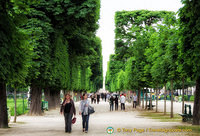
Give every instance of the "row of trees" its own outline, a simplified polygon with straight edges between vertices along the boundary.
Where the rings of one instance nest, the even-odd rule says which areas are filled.
[[[6,85],[10,84],[16,89],[23,87],[30,86],[31,102],[29,115],[41,115],[42,113],[41,108],[42,90],[44,90],[45,98],[49,103],[49,108],[51,109],[59,106],[60,98],[60,90],[71,91],[95,91],[102,87],[103,78],[102,71],[102,53],[101,40],[96,35],[96,31],[98,28],[98,24],[100,5],[100,0],[54,0],[50,1],[42,0],[37,1],[17,0],[6,0],[0,2],[0,19],[0,31],[0,80],[0,128],[4,127],[8,127],[6,96]]]
[[[106,89],[111,91],[134,90],[138,90],[138,94],[139,96],[142,89],[144,95],[144,88],[153,88],[157,91],[164,86],[166,91],[166,85],[170,83],[171,99],[171,117],[173,117],[173,89],[183,89],[183,96],[184,94],[184,88],[194,85],[194,81],[196,81],[196,87],[193,114],[193,124],[198,125],[200,124],[200,98],[199,79],[200,75],[198,69],[200,68],[199,55],[200,50],[199,45],[199,30],[197,29],[199,22],[199,13],[197,9],[200,8],[200,3],[195,1],[183,0],[184,7],[179,10],[179,19],[176,18],[176,14],[174,12],[164,11],[149,11],[145,10],[116,12],[115,17],[115,23],[116,27],[115,32],[115,54],[111,55],[108,64],[108,70],[106,76]],[[164,113],[166,113],[166,109],[165,107]]]

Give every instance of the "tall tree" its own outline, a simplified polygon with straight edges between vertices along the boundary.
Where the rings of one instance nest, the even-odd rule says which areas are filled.
[[[30,53],[31,55],[31,46],[28,45],[26,41],[26,36],[25,32],[19,29],[20,25],[24,25],[25,17],[23,21],[21,20],[23,16],[19,12],[21,7],[24,6],[22,3],[20,7],[20,4],[16,1],[10,1],[4,0],[6,1],[0,1],[0,8],[1,12],[0,14],[0,18],[4,18],[0,20],[0,73],[0,110],[0,128],[3,128],[8,127],[7,103],[6,87],[6,84],[15,81],[19,81],[23,82],[26,75],[27,74],[28,62],[27,63]]]
[[[181,39],[181,43],[179,47],[179,56],[181,56],[184,60],[183,64],[183,68],[187,73],[187,75],[192,77],[196,82],[195,98],[194,102],[193,113],[193,125],[200,125],[200,70],[199,72],[200,66],[200,53],[199,55],[200,49],[200,32],[199,28],[200,20],[200,14],[199,10],[200,6],[200,1],[194,0],[182,0],[183,5],[184,5],[179,11],[180,23]]]

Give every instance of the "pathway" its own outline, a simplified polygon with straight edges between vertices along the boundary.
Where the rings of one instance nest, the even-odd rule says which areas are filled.
[[[175,136],[182,135],[187,135],[190,133],[172,133],[150,132],[145,132],[141,133],[137,132],[117,132],[117,128],[124,128],[133,130],[135,127],[139,132],[139,130],[152,128],[155,129],[166,128],[164,129],[172,128],[175,126],[183,124],[180,122],[160,122],[157,120],[150,119],[139,116],[139,112],[133,110],[130,104],[127,104],[126,111],[116,111],[110,112],[108,103],[104,102],[100,102],[100,105],[94,104],[93,105],[96,111],[90,118],[89,131],[87,134],[82,132],[81,123],[81,116],[77,114],[77,121],[75,125],[73,125],[72,131],[71,135],[64,132],[64,120],[63,116],[59,114],[59,110],[60,109],[46,112],[44,116],[38,116],[34,117],[28,116],[23,115],[18,117],[16,124],[12,123],[11,122],[9,126],[12,128],[4,129],[0,129],[0,135],[3,136],[64,136],[69,135],[76,136],[80,135],[95,136],[101,136],[110,135],[116,136],[120,135],[151,136],[163,136],[168,135]],[[110,126],[114,128],[114,134],[107,134],[106,129]],[[75,103],[78,110],[79,103]]]

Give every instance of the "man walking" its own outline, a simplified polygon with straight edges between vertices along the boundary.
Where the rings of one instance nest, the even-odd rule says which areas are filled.
[[[121,106],[121,110],[125,110],[125,103],[126,99],[123,93],[122,96],[120,98]]]
[[[137,102],[137,96],[135,92],[134,91],[133,100],[133,108],[136,108]]]
[[[114,100],[115,102],[115,110],[118,110],[118,96],[116,95]]]

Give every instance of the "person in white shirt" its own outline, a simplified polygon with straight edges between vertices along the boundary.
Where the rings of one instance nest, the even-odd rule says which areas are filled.
[[[137,96],[135,92],[134,91],[133,100],[133,108],[136,108],[137,102]]]
[[[126,99],[123,93],[121,97],[120,96],[121,109],[121,110],[125,110],[125,105]]]

